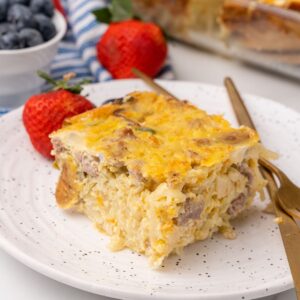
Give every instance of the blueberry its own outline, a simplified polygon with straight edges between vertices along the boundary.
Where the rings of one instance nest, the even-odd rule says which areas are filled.
[[[54,37],[56,34],[56,29],[50,18],[49,18],[42,14],[36,14],[34,17],[35,24],[35,28],[42,34],[44,40],[47,41]]]
[[[30,28],[34,27],[34,24],[33,15],[29,8],[23,5],[19,4],[15,4],[8,9],[7,17],[7,21],[11,23],[16,24],[18,30],[20,30],[24,28]]]
[[[22,41],[20,39],[17,32],[9,32],[0,36],[0,49],[3,50],[19,49],[23,47]]]
[[[6,0],[0,0],[0,22],[5,21],[6,19],[7,12],[8,6],[8,1]]]
[[[5,23],[0,23],[0,36],[5,34],[9,32],[16,32],[17,30],[15,25],[13,24],[8,23],[4,22]]]
[[[40,13],[44,14],[49,17],[52,17],[54,14],[54,7],[52,1],[53,0],[31,0],[30,3],[30,8],[34,15],[35,14]]]
[[[42,35],[36,29],[26,28],[24,29],[22,29],[19,33],[19,37],[22,44],[24,44],[24,47],[32,47],[43,43],[44,41]]]
[[[8,0],[9,6],[16,4],[21,4],[27,6],[29,5],[29,0]]]

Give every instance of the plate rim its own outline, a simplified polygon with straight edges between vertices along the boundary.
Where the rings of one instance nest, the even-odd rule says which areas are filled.
[[[171,299],[182,299],[182,295],[161,292],[151,295],[140,292],[125,290],[124,289],[108,287],[99,283],[95,284],[89,283],[85,280],[79,279],[75,276],[72,276],[35,259],[21,250],[15,245],[7,240],[4,236],[0,234],[0,247],[9,255],[10,255],[28,267],[49,278],[81,290],[109,297],[117,297],[121,299],[160,299],[164,300]],[[213,293],[207,294],[202,298],[199,293],[192,293],[185,296],[185,299],[194,300],[199,299],[219,299],[230,300],[234,297],[241,295],[248,297],[261,297],[271,295],[288,290],[294,287],[291,275],[286,277],[284,277],[285,282],[281,279],[274,280],[270,283],[265,283],[260,285],[260,288],[256,289],[247,290],[240,292],[232,293],[225,295],[221,293]],[[189,84],[222,90],[222,92],[226,92],[223,86],[194,81],[170,80],[157,80],[158,83],[165,84]],[[140,84],[142,80],[136,79],[124,79],[120,80],[110,81],[90,84],[86,86],[87,90],[103,85],[115,85],[128,83],[129,85]],[[295,114],[300,116],[300,113],[294,109],[270,99],[256,95],[248,94],[244,94],[242,95],[248,98],[252,98],[256,101],[262,101],[276,105],[285,109]],[[2,116],[1,115],[0,127],[2,122],[10,119],[11,118],[22,117],[22,112],[23,106],[22,106]],[[258,295],[264,292],[264,295]]]

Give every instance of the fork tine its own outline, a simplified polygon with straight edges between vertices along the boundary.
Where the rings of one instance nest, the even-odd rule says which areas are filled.
[[[288,213],[291,215],[296,219],[300,220],[300,211],[297,209],[288,209]]]
[[[283,201],[279,194],[278,192],[278,198],[277,196],[279,206],[289,215],[293,218],[295,218],[299,220],[300,220],[300,211],[296,208],[292,207],[294,208],[289,207],[284,200]]]
[[[281,202],[279,198],[279,201],[278,201],[281,208],[289,215],[293,218],[299,220],[300,220],[300,211],[297,209],[293,208],[289,208],[284,205],[285,204]]]

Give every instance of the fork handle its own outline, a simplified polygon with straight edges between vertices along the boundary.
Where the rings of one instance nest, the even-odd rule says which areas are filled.
[[[179,101],[180,101],[177,97],[164,88],[160,85],[156,83],[153,79],[138,69],[136,68],[132,68],[132,73],[136,76],[141,79],[150,87],[154,90],[161,94],[166,95],[164,96],[170,97]]]

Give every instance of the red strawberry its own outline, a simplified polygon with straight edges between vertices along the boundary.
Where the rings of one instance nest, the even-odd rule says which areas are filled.
[[[62,13],[64,16],[65,14],[65,12],[60,0],[53,0],[53,3],[56,9]]]
[[[67,81],[60,81],[56,82],[51,79],[45,74],[41,74],[41,76],[57,86],[57,90],[41,94],[35,95],[29,98],[24,107],[23,114],[23,123],[28,133],[33,146],[39,153],[48,158],[53,158],[51,154],[52,146],[50,141],[49,134],[62,127],[63,122],[65,118],[73,116],[94,108],[94,105],[84,97],[78,94],[81,90],[80,86],[78,85],[71,87],[67,84]]]
[[[128,78],[135,77],[132,71],[133,67],[138,69],[150,76],[153,77],[159,72],[166,58],[167,52],[167,45],[162,32],[159,27],[152,23],[147,23],[136,20],[130,20],[110,24],[108,29],[97,45],[97,52],[98,58],[104,67],[107,68],[114,78]]]
[[[153,78],[157,74],[163,65],[167,55],[167,44],[161,29],[153,23],[147,23],[142,21],[134,20],[133,8],[130,0],[112,0],[108,6],[92,11],[98,21],[110,24],[107,30],[97,45],[97,56],[102,65],[107,68],[114,78],[128,78],[135,77],[132,72],[132,68],[137,68]]]

